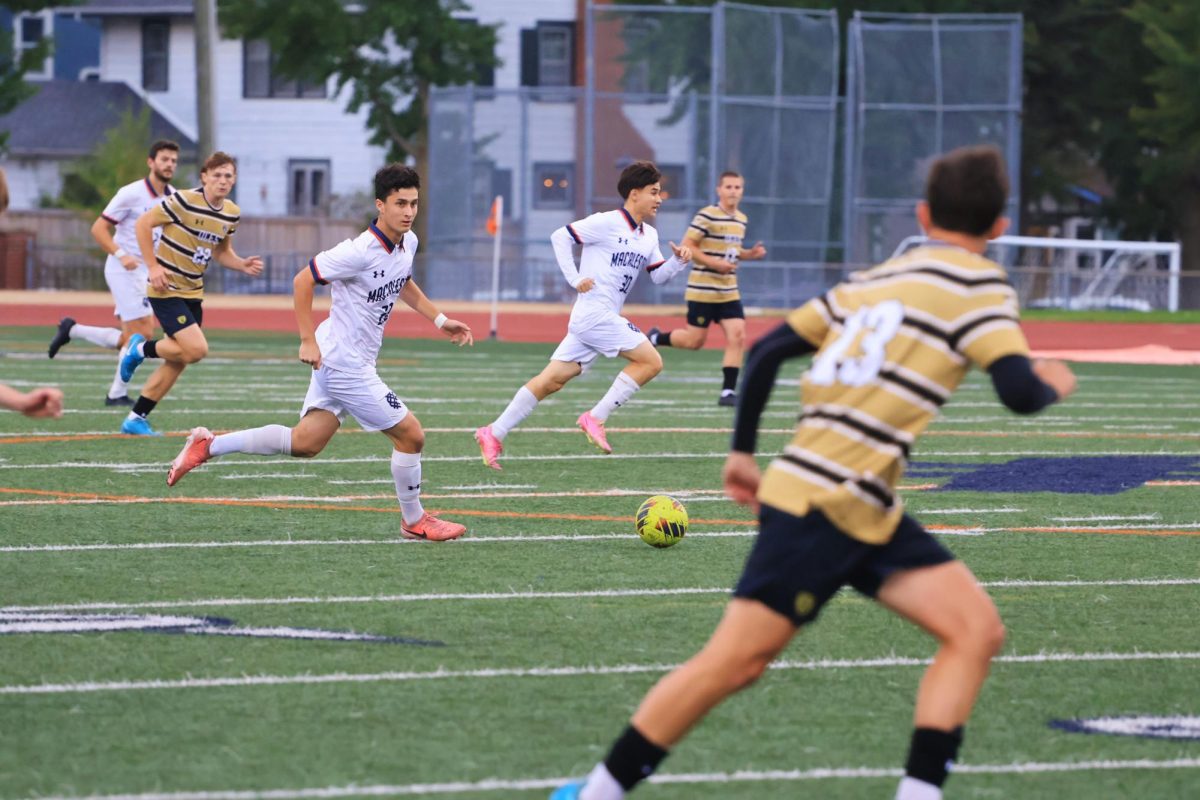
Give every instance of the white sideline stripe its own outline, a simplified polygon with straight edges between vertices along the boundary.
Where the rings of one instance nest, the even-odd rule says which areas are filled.
[[[465,601],[485,601],[648,597],[719,594],[727,594],[732,590],[726,587],[651,588],[613,589],[578,591],[529,591],[469,593],[437,593],[347,596],[298,596],[277,598],[210,598],[191,600],[150,601],[129,603],[93,602],[51,605],[0,606],[0,612],[64,612],[101,610],[124,611],[151,609],[253,606],[347,604]],[[1200,585],[1200,578],[1162,578],[1155,579],[1071,580],[1033,580],[1009,579],[981,583],[987,588],[1150,587]]]
[[[1167,440],[1148,446],[1158,448],[1153,450],[1114,450],[1079,452],[1071,449],[1053,450],[1016,450],[998,451],[976,450],[948,451],[920,451],[916,453],[914,464],[920,467],[921,459],[932,458],[977,457],[1152,456],[1200,457],[1200,451],[1170,451],[1162,449]],[[522,461],[571,461],[597,459],[608,461],[630,459],[726,459],[728,451],[715,452],[655,453],[615,453],[611,454],[591,453],[544,455],[519,455],[505,456],[505,462]],[[205,466],[210,469],[232,466],[273,465],[289,464],[302,469],[316,465],[366,463],[388,464],[389,456],[379,456],[322,458],[316,461],[293,458],[262,458],[254,459],[225,457],[208,462]],[[163,470],[165,462],[98,462],[62,461],[49,463],[27,464],[0,464],[0,470],[13,469],[56,469]],[[469,456],[423,456],[422,463],[478,462],[480,457],[477,453]],[[1062,440],[1064,448],[1072,444],[1069,440]]]
[[[1125,516],[1117,515],[1098,515],[1071,517],[1054,517],[1048,518],[1052,521],[1061,522],[1080,522],[1103,521],[1148,521],[1161,519],[1161,515],[1157,513]]]
[[[122,681],[94,681],[56,684],[0,685],[0,695],[33,695],[136,691],[157,689],[230,688],[270,686],[420,681],[425,680],[602,676],[669,672],[681,665],[656,663],[603,666],[580,666],[513,668],[485,668],[469,670],[395,671],[375,673],[344,673],[277,675],[265,674],[207,678],[161,679]],[[997,656],[992,663],[1022,664],[1160,661],[1200,661],[1200,652],[1136,652],[1063,652]],[[909,667],[929,665],[933,659],[890,656],[871,659],[826,659],[803,661],[780,660],[772,663],[768,669],[779,671]]]
[[[506,791],[525,791],[553,789],[577,777],[505,779],[398,785],[376,784],[261,790],[216,790],[77,796],[46,796],[36,800],[311,800],[360,796],[383,797]],[[899,778],[905,773],[900,767],[829,767],[800,770],[741,770],[734,772],[699,773],[663,773],[649,777],[648,782],[656,784],[717,784],[869,778]],[[1190,769],[1200,767],[1200,758],[1179,758],[1166,760],[1139,759],[1133,760],[1100,760],[1076,762],[1028,762],[992,765],[955,763],[955,773],[988,775],[1053,773],[1125,770]]]
[[[134,550],[185,549],[216,549],[228,547],[344,546],[397,545],[420,545],[429,543],[401,538],[377,539],[285,540],[250,540],[183,542],[161,542],[30,545],[12,545],[0,546],[0,552],[56,552]],[[629,539],[633,537],[633,533],[602,533],[598,534],[560,534],[468,537],[455,540],[450,546],[490,543],[507,543],[531,541],[579,541]],[[754,530],[703,532],[689,533],[688,538],[739,538],[755,536]]]
[[[28,545],[0,545],[0,553],[59,552],[180,549],[213,549],[236,547],[335,546],[385,545],[400,544],[415,545],[428,544],[415,540],[387,538],[381,539],[281,540],[250,540],[183,542],[162,542]],[[450,546],[477,544],[558,541],[584,541],[632,538],[630,533],[587,534],[488,535],[467,537],[455,540]],[[951,530],[934,530],[935,535],[948,536],[978,536],[999,532],[1026,532],[1007,527],[971,527]],[[690,532],[687,538],[745,538],[757,535],[756,529],[745,530]],[[1173,529],[1200,529],[1200,523],[1178,523],[1174,524],[1126,525],[1122,529],[1144,530]],[[1060,528],[1046,527],[1041,532],[1109,531],[1109,527],[1087,526],[1072,526]]]

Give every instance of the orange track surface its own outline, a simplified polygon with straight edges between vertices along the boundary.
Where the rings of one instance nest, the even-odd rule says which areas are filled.
[[[1178,350],[1200,350],[1200,325],[1159,323],[1087,323],[1028,321],[1023,324],[1033,350],[1102,350],[1157,345]],[[65,315],[89,325],[115,325],[110,298],[104,293],[0,292],[0,324],[52,327]],[[204,327],[217,330],[247,330],[290,332],[295,330],[289,297],[274,296],[212,296],[205,301]],[[565,305],[501,304],[499,318],[499,338],[508,341],[558,343],[565,332],[570,307]],[[646,331],[652,326],[668,329],[685,325],[682,307],[628,306],[625,315]],[[451,316],[469,323],[479,339],[487,336],[490,322],[490,307],[484,303],[447,302],[438,304]],[[436,333],[427,321],[406,309],[392,318],[387,331],[389,337],[436,338]],[[754,316],[747,318],[748,334],[751,340],[779,324],[781,316]],[[708,348],[724,347],[724,336],[713,330],[707,343]],[[318,311],[318,318],[325,317],[325,311]]]

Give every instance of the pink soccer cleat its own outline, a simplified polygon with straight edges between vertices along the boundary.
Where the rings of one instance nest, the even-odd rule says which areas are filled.
[[[581,428],[590,442],[606,454],[612,454],[612,449],[607,441],[603,422],[592,415],[589,411],[581,415],[577,421],[577,426]]]
[[[173,486],[186,474],[210,459],[210,444],[215,436],[205,427],[195,427],[190,433],[186,440],[183,448],[170,467],[166,480],[168,486]]]
[[[493,469],[498,470],[502,469],[498,463],[498,458],[503,452],[503,444],[493,433],[490,425],[478,428],[473,436],[479,445],[484,464]]]
[[[403,523],[400,531],[405,538],[432,541],[445,541],[457,538],[466,532],[466,527],[460,524],[442,520],[426,512],[421,519],[411,525]]]

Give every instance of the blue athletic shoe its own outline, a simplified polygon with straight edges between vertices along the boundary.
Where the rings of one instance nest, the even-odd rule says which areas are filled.
[[[122,357],[119,366],[120,377],[125,382],[129,382],[138,366],[144,361],[144,356],[137,351],[137,346],[147,341],[143,335],[135,333],[130,338],[127,345],[125,353]]]
[[[123,422],[120,429],[123,434],[141,436],[162,436],[162,433],[154,431],[153,429],[145,418],[135,416],[132,418],[126,418]]]
[[[572,782],[558,788],[551,794],[549,800],[579,800],[580,794],[584,786],[584,782]]]

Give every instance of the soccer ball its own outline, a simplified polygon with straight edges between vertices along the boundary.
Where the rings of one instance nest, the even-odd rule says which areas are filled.
[[[688,513],[682,504],[676,499],[663,495],[656,495],[649,498],[642,503],[637,513],[635,523],[638,534],[647,544],[657,548],[664,548],[673,546],[683,538],[688,528]]]

